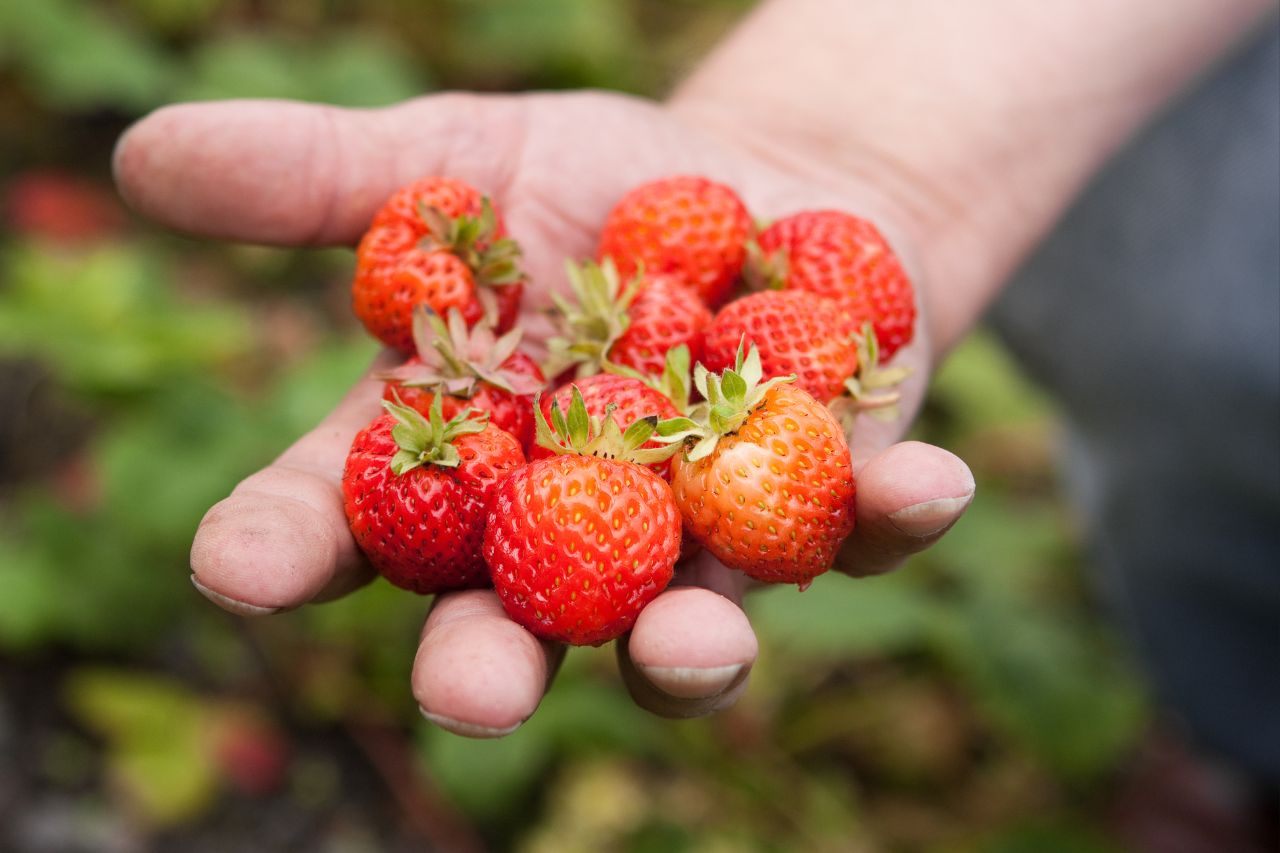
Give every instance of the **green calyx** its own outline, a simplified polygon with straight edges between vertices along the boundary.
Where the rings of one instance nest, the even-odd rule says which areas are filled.
[[[415,468],[428,464],[449,468],[457,467],[460,463],[460,457],[452,442],[460,436],[482,432],[487,426],[488,414],[468,408],[447,422],[443,420],[442,405],[443,394],[436,394],[427,418],[416,410],[406,406],[398,398],[395,402],[383,400],[382,406],[397,421],[391,432],[398,449],[390,463],[390,468],[395,475],[400,476]]]
[[[379,378],[415,387],[441,386],[450,395],[465,398],[473,396],[478,382],[484,382],[513,394],[524,396],[533,394],[543,386],[535,377],[509,370],[503,365],[517,350],[522,334],[518,327],[497,338],[488,319],[482,319],[469,329],[458,310],[450,309],[447,322],[425,305],[417,305],[413,317],[413,338],[420,363],[404,365],[379,374]]]
[[[598,372],[606,362],[609,350],[630,325],[628,310],[641,288],[643,279],[639,273],[624,283],[620,278],[613,260],[607,256],[600,265],[589,261],[579,265],[567,260],[566,269],[573,296],[572,301],[553,293],[553,299],[561,317],[562,334],[549,340],[550,355],[546,372],[550,377],[576,365],[575,375],[580,378]]]
[[[696,406],[685,416],[659,422],[656,429],[659,441],[689,445],[684,458],[692,462],[709,456],[715,449],[720,439],[737,431],[772,387],[795,380],[794,375],[764,380],[759,353],[753,344],[744,356],[744,345],[740,340],[734,368],[725,370],[721,375],[713,374],[700,364],[694,367],[694,384],[706,401]]]
[[[558,401],[553,399],[550,412],[550,423],[544,415],[538,397],[534,402],[537,444],[558,455],[577,454],[645,464],[660,462],[671,457],[679,448],[674,444],[656,448],[643,447],[654,435],[658,421],[656,416],[639,418],[622,431],[612,416],[616,406],[610,404],[601,418],[590,417],[580,391],[575,384],[572,388],[572,398],[567,414],[561,410]]]
[[[789,269],[788,256],[785,249],[779,249],[771,253],[766,253],[754,238],[746,243],[747,255],[743,270],[743,276],[748,288],[754,291],[767,290],[779,290],[785,287]]]
[[[841,419],[846,422],[858,413],[867,412],[879,419],[889,421],[896,420],[899,414],[897,405],[901,397],[898,387],[911,373],[910,368],[904,366],[884,367],[879,364],[880,353],[878,340],[871,322],[866,322],[854,338],[858,352],[858,371],[844,383],[847,394],[831,402],[830,406]]]
[[[633,368],[608,361],[602,362],[603,372],[611,374],[625,376],[639,380],[668,398],[680,413],[687,414],[689,410],[690,372],[690,354],[687,345],[681,344],[667,351],[665,359],[663,372],[657,376],[647,375]]]
[[[427,251],[446,250],[458,256],[471,270],[478,286],[503,286],[519,282],[523,277],[516,261],[521,253],[518,244],[509,237],[494,238],[498,228],[496,214],[489,199],[484,196],[481,206],[481,213],[477,216],[466,215],[450,217],[437,207],[419,203],[417,208],[419,216],[429,231],[420,241],[420,246]]]

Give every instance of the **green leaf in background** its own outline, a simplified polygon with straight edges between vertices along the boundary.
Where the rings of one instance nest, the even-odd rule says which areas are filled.
[[[950,619],[938,626],[938,653],[952,663],[988,719],[1027,746],[1054,771],[1070,781],[1087,781],[1113,767],[1134,744],[1146,718],[1146,703],[1133,674],[1096,626],[1086,625],[1080,618],[1047,608],[1031,609],[1011,606],[1007,600],[975,595]]]
[[[185,303],[174,296],[165,267],[142,245],[111,244],[83,252],[63,252],[30,243],[0,254],[0,269],[5,273],[0,293],[0,356],[38,358],[53,366],[57,375],[77,392],[95,394],[126,394],[152,389],[173,377],[215,368],[248,351],[250,325],[244,311],[226,305]]]
[[[90,464],[101,494],[92,507],[75,510],[41,492],[29,492],[8,506],[0,529],[0,647],[25,648],[56,640],[97,650],[127,648],[154,642],[156,632],[181,620],[193,607],[207,606],[188,584],[188,552],[194,528],[206,509],[228,494],[237,481],[265,463],[320,419],[367,366],[377,347],[363,339],[334,343],[287,371],[257,399],[234,397],[203,379],[189,378],[155,388],[141,404],[109,421],[90,450]]]
[[[160,554],[148,540],[140,541],[114,524],[107,513],[78,514],[42,494],[30,494],[8,511],[0,530],[0,554],[6,558],[0,565],[0,643],[6,648],[28,648],[57,641],[99,652],[153,644],[158,631],[180,620],[185,609],[196,603],[187,579],[185,547],[180,553]]]
[[[961,586],[981,588],[987,595],[1007,599],[1011,606],[1026,606],[1034,600],[1050,601],[1064,573],[1078,562],[1078,553],[1061,508],[1047,501],[1028,501],[979,484],[978,491],[961,521],[932,549],[907,567],[907,571],[923,563]]]
[[[1052,416],[1055,410],[1054,402],[1025,377],[1009,354],[990,333],[980,331],[965,338],[932,378],[929,393],[931,400],[945,404],[950,415],[959,421],[958,427],[962,432],[982,426],[1024,423]]]
[[[0,4],[0,62],[12,64],[44,101],[65,110],[88,110],[111,107],[143,112],[164,102],[176,69],[175,63],[152,42],[97,4],[78,0],[7,0]]]
[[[358,107],[386,105],[427,92],[431,83],[395,42],[378,33],[356,31],[332,33],[318,39],[301,40],[280,32],[236,32],[202,43],[192,58],[189,78],[174,94],[183,101],[249,97],[293,99]]]
[[[634,89],[637,70],[646,60],[638,50],[638,29],[629,4],[612,0],[548,0],[532,4],[523,0],[490,0],[480,3],[455,1],[457,35],[452,60],[459,68],[484,76],[530,78],[533,85],[558,86],[588,85]]]
[[[1121,853],[1121,848],[1094,829],[1084,824],[1061,821],[1053,822],[1043,820],[1014,825],[987,839],[977,846],[978,853]]]
[[[163,826],[182,822],[200,813],[213,800],[219,775],[209,736],[209,716],[203,700],[172,679],[114,670],[82,669],[69,676],[65,685],[67,704],[84,725],[104,737],[108,744],[108,770],[128,803],[148,825]]]
[[[581,671],[582,663],[570,661],[557,677],[555,688],[546,695],[536,714],[512,734],[496,740],[468,740],[428,725],[422,730],[422,754],[434,778],[468,814],[493,817],[512,812],[544,777],[552,756],[620,752],[648,755],[666,748],[670,741],[663,733],[664,723],[636,706],[615,683],[605,684]],[[571,656],[582,658],[612,653],[612,649],[578,649]]]
[[[216,14],[226,6],[231,5],[227,0],[124,0],[124,3],[135,17],[145,24],[148,29],[166,33],[185,33],[195,31],[210,24]]]
[[[753,594],[746,602],[757,631],[771,645],[777,644],[787,655],[800,655],[812,660],[839,660],[862,654],[886,654],[917,646],[929,636],[931,623],[937,618],[939,606],[911,574],[903,572],[887,576],[857,580],[832,573],[816,580],[814,586],[802,593],[791,585],[771,587]]]

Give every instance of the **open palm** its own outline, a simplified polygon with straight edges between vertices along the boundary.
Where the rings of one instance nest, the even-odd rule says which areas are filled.
[[[873,187],[850,186],[758,139],[737,139],[725,125],[640,100],[599,93],[504,96],[437,95],[381,110],[347,110],[286,102],[242,101],[168,107],[128,131],[116,150],[116,171],[122,193],[139,211],[176,228],[213,237],[272,244],[317,245],[354,243],[381,202],[402,184],[431,173],[459,177],[494,197],[524,251],[526,332],[535,345],[550,332],[544,314],[551,290],[563,284],[563,259],[591,255],[606,213],[628,188],[649,179],[675,173],[703,174],[737,188],[754,214],[764,219],[812,207],[841,207],[886,222]],[[378,411],[381,384],[366,377],[322,423],[209,511],[197,532],[191,556],[194,583],[206,596],[235,613],[263,615],[342,595],[367,581],[372,574],[347,531],[338,483],[350,440]],[[630,635],[617,642],[623,678],[638,703],[659,713],[686,717],[730,705],[744,687],[758,647],[742,609],[743,578],[705,556],[680,571],[675,585],[644,610]],[[491,590],[439,595],[425,626],[413,671],[413,690],[425,715],[448,729],[476,737],[510,732],[534,712],[563,650],[539,641],[507,618]],[[881,573],[935,541],[962,513],[974,489],[965,464],[944,451],[914,442],[895,444],[907,420],[894,425],[868,419],[855,431],[855,465],[858,469],[857,526],[841,553],[839,567],[855,575]],[[896,358],[916,369],[905,389],[904,413],[915,411],[929,371],[927,335],[919,334]]]

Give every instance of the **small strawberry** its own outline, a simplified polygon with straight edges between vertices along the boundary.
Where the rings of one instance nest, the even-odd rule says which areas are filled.
[[[801,290],[755,292],[730,303],[718,312],[707,330],[704,364],[710,371],[719,372],[733,367],[741,344],[757,347],[764,378],[794,375],[798,386],[825,403],[845,392],[845,383],[858,370],[858,346],[830,301]]]
[[[537,408],[539,442],[558,453],[520,468],[498,486],[490,504],[482,549],[500,599],[509,616],[540,638],[579,645],[599,645],[630,630],[642,608],[669,584],[680,549],[681,531],[679,512],[667,483],[642,464],[671,454],[672,448],[643,450],[657,419],[641,419],[621,432],[612,417],[592,422],[580,394],[574,394],[567,418],[553,402],[550,426]]]
[[[798,213],[778,220],[761,232],[747,273],[755,285],[808,291],[837,301],[847,316],[847,329],[857,331],[870,321],[879,342],[879,357],[885,361],[912,339],[916,312],[913,287],[897,255],[871,222],[840,211],[823,210]]]
[[[521,295],[520,273],[514,261],[520,252],[514,241],[504,236],[501,221],[486,197],[459,180],[428,177],[398,190],[378,212],[357,249],[357,267],[352,291],[354,312],[373,335],[389,346],[407,352],[412,350],[411,316],[416,304],[425,304],[440,315],[455,307],[470,324],[489,314],[503,330],[513,324]]]
[[[469,407],[489,414],[492,425],[514,435],[526,450],[533,441],[534,427],[531,397],[545,386],[545,378],[534,360],[517,349],[522,332],[517,328],[496,339],[488,320],[483,319],[469,330],[457,309],[450,309],[447,325],[424,305],[414,310],[413,331],[416,353],[400,366],[381,375],[387,382],[383,399],[398,401],[426,415],[444,387],[443,416],[450,419]]]
[[[720,376],[695,367],[695,383],[707,401],[688,417],[660,423],[658,432],[668,440],[688,443],[686,452],[673,457],[671,484],[687,531],[724,564],[765,582],[807,584],[831,567],[840,544],[853,528],[855,487],[849,451],[840,424],[825,406],[785,378],[763,381],[759,354],[753,349]]]
[[[570,410],[576,393],[583,401],[589,416],[598,419],[609,417],[619,426],[632,423],[638,419],[653,417],[664,420],[678,417],[681,413],[666,395],[635,377],[610,374],[597,374],[562,386],[550,396],[541,398],[542,417],[550,418],[553,405],[563,410]],[[529,459],[545,458],[555,454],[556,449],[535,443],[529,452]],[[650,468],[665,479],[670,479],[670,459],[662,459],[648,464]],[[651,440],[642,447],[655,448],[664,446],[659,442]]]
[[[669,274],[693,289],[709,306],[721,303],[740,274],[746,257],[746,246],[754,228],[750,215],[738,195],[731,188],[699,176],[673,176],[644,184],[629,191],[611,211],[604,226],[597,254],[600,259],[612,257],[624,279],[641,269],[653,274]]]
[[[550,357],[546,373],[558,377],[572,367],[577,377],[589,376],[612,365],[628,367],[644,376],[661,374],[668,351],[684,345],[695,360],[700,359],[703,346],[703,330],[711,320],[711,313],[693,291],[669,276],[638,273],[623,283],[611,258],[598,265],[588,261],[580,266],[567,262],[566,269],[575,300],[571,301],[553,293],[563,334],[549,340]]]
[[[487,500],[497,484],[526,460],[515,438],[468,411],[444,422],[438,396],[428,417],[400,404],[383,402],[386,412],[355,436],[342,477],[344,507],[354,539],[374,567],[393,584],[422,594],[488,585],[488,574],[480,552]]]

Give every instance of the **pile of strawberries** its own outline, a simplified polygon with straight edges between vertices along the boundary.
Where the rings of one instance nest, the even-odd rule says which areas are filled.
[[[912,338],[916,312],[912,287],[895,254],[870,222],[832,209],[797,213],[759,230],[732,189],[701,177],[678,176],[641,185],[622,198],[605,221],[595,261],[567,264],[573,298],[555,296],[560,334],[549,342],[549,360],[541,367],[521,351],[517,316],[523,285],[517,249],[492,202],[458,179],[427,178],[400,189],[378,212],[359,247],[353,308],[370,333],[407,356],[405,363],[385,375],[384,412],[355,437],[343,476],[344,504],[354,538],[375,568],[394,584],[423,594],[492,584],[511,617],[539,637],[575,644],[599,644],[629,631],[642,608],[669,584],[677,562],[703,547],[726,565],[764,582],[806,584],[831,567],[840,544],[853,528],[855,485],[845,431],[854,413],[868,408],[890,411],[903,370],[881,365]],[[741,287],[750,292],[725,303]]]

